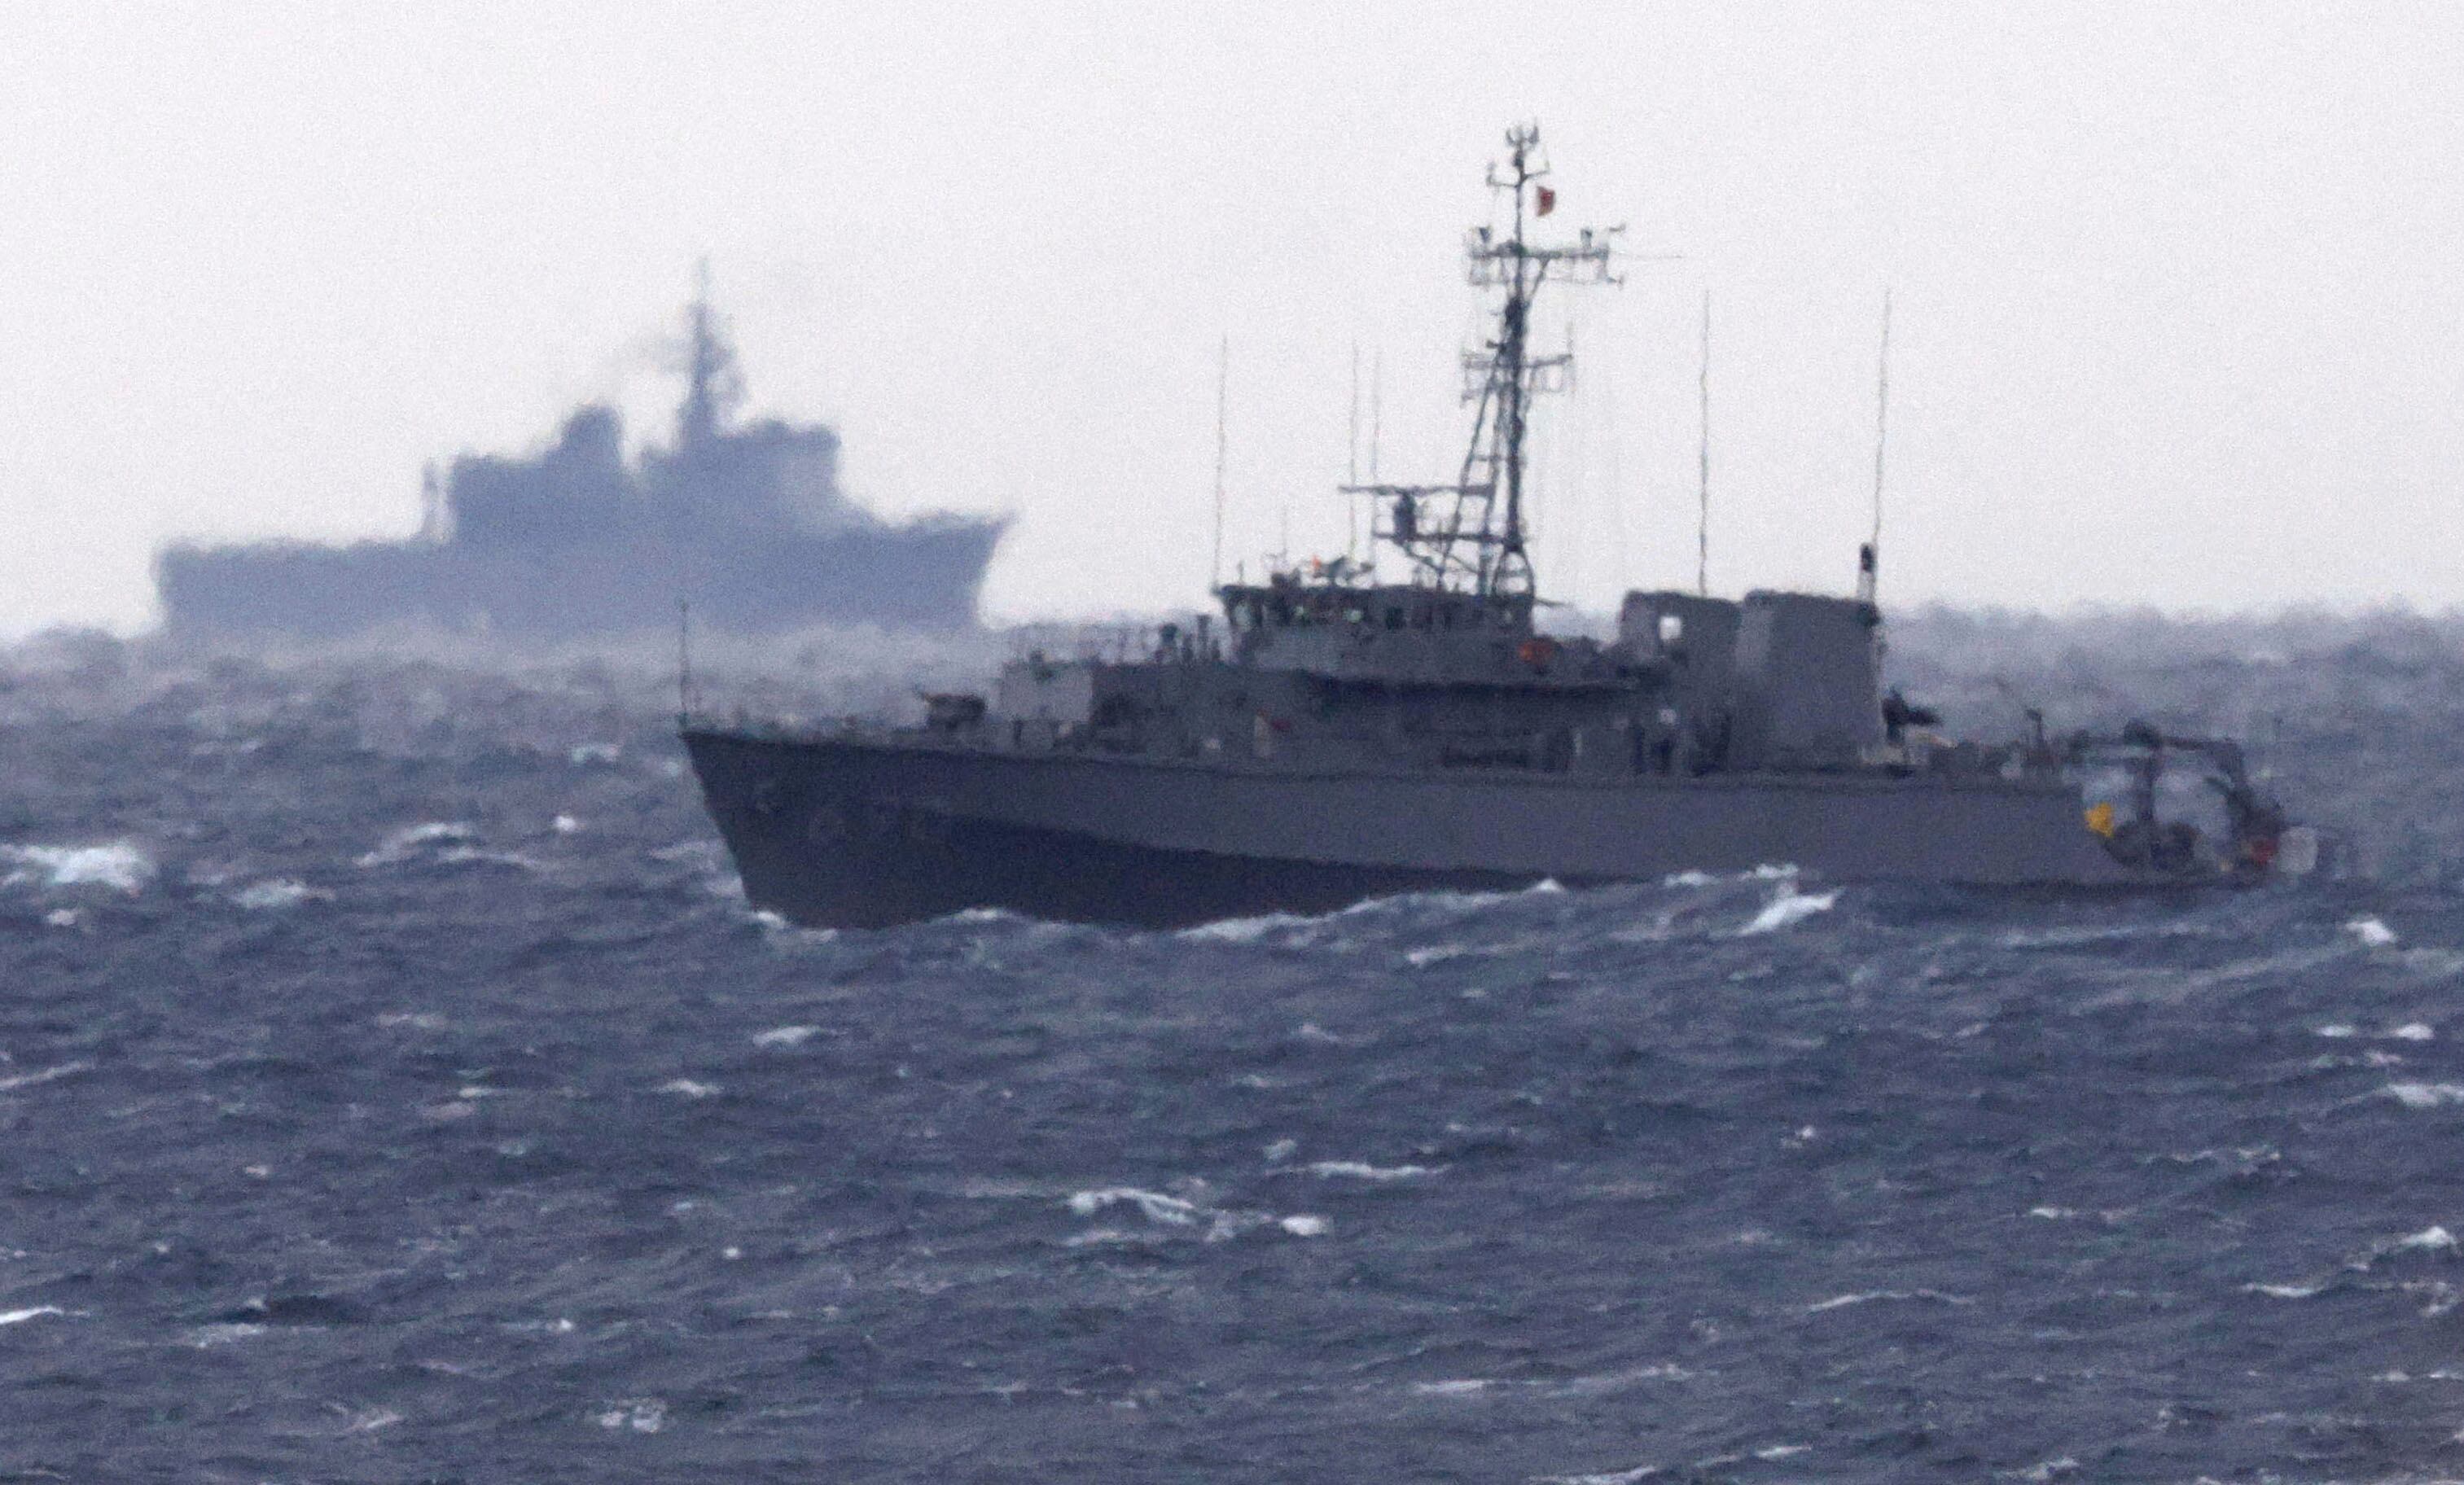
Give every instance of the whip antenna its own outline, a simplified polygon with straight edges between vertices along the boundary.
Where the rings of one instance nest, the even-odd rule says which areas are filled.
[[[690,642],[690,604],[688,600],[679,599],[678,659],[677,691],[678,699],[678,725],[680,730],[688,726],[691,720],[692,672]]]
[[[1871,535],[1860,553],[1859,599],[1869,604],[1875,600],[1878,583],[1880,543],[1882,524],[1888,399],[1888,363],[1891,313],[1891,292],[1886,286],[1883,298],[1878,378],[1878,415]]]
[[[1217,434],[1213,511],[1213,543],[1210,572],[1210,588],[1221,588],[1221,562],[1223,541],[1227,436],[1228,370],[1228,337],[1227,333],[1220,342]]]
[[[1382,426],[1382,348],[1373,353],[1371,398],[1371,427],[1369,450],[1369,481],[1374,485],[1379,481],[1378,459]]]
[[[1356,338],[1352,345],[1350,416],[1347,460],[1347,487],[1358,485],[1358,451],[1360,429],[1360,355]],[[1357,538],[1357,501],[1347,500],[1347,559],[1356,556]]]
[[[1707,597],[1707,533],[1709,507],[1710,447],[1709,442],[1709,369],[1711,320],[1711,295],[1707,288],[1704,294],[1699,385],[1700,409],[1698,551],[1698,596]]]

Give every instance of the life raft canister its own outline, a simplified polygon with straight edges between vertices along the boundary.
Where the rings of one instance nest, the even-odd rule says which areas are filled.
[[[1554,657],[1558,646],[1554,641],[1544,636],[1535,636],[1526,640],[1518,646],[1517,655],[1522,662],[1537,669],[1545,669]]]

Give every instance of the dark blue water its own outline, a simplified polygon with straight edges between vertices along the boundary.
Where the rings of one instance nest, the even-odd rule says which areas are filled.
[[[198,1480],[2419,1480],[2464,1473],[2464,925],[2454,636],[2431,625],[2172,631],[2173,649],[2125,662],[2171,720],[2253,728],[2288,796],[2348,833],[2362,875],[2299,889],[2117,900],[1846,887],[1779,872],[1596,892],[1399,898],[1341,914],[1155,936],[972,917],[874,935],[801,933],[748,909],[667,738],[656,684],[588,666],[172,662],[89,644],[19,653],[0,722],[0,1477]],[[2090,712],[2112,683],[2084,629],[1977,632],[1941,618],[1902,644],[1903,671],[1978,708],[2014,688]]]

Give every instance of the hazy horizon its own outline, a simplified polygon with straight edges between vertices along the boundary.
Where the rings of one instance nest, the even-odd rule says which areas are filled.
[[[2464,13],[2431,5],[1976,8],[1682,5],[1539,11],[1380,6],[1165,17],[1120,6],[871,11],[547,5],[378,13],[334,5],[121,12],[33,5],[0,15],[11,153],[0,161],[0,295],[20,369],[0,393],[0,483],[19,530],[0,559],[0,635],[77,622],[132,632],[150,619],[149,557],[165,540],[407,536],[427,460],[536,448],[581,402],[621,405],[633,441],[664,439],[676,383],[662,356],[704,255],[743,353],[751,414],[829,422],[844,436],[847,492],[890,516],[944,508],[1017,514],[985,595],[995,621],[1149,610],[1200,601],[1208,576],[1218,339],[1233,346],[1227,557],[1342,550],[1352,358],[1383,365],[1381,473],[1436,478],[1461,458],[1456,357],[1480,320],[1457,257],[1507,123],[1540,120],[1566,227],[1626,223],[1626,284],[1549,300],[1543,336],[1574,340],[1577,387],[1546,408],[1534,441],[1542,586],[1594,612],[1625,588],[1693,582],[1698,315],[1713,294],[1713,586],[1847,588],[1870,510],[1879,302],[1894,294],[1885,601],[2053,610],[2145,605],[2186,614],[2464,603],[2464,292],[2453,271]]]

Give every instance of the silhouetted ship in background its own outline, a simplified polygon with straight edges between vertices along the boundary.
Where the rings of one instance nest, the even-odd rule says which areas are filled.
[[[333,639],[389,627],[555,640],[673,629],[686,601],[697,624],[737,633],[771,633],[828,622],[948,631],[976,624],[980,583],[1007,520],[939,513],[891,523],[848,500],[838,486],[839,436],[830,427],[768,419],[733,425],[743,391],[735,353],[711,308],[706,285],[689,310],[689,379],[672,446],[627,461],[619,412],[597,404],[572,413],[553,447],[532,458],[461,455],[441,483],[429,469],[422,531],[414,539],[325,546],[286,540],[218,549],[179,542],[159,553],[155,568],[166,632],[178,637]]]

